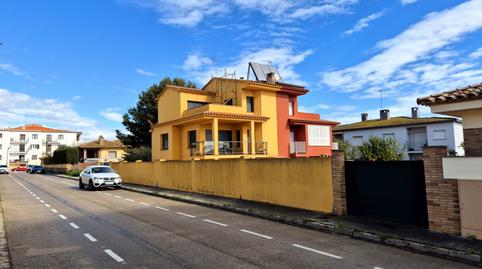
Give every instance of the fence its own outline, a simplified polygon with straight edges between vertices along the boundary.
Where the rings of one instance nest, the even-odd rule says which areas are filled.
[[[111,166],[121,175],[125,183],[129,183],[208,194],[226,197],[236,198],[316,211],[331,212],[333,205],[331,158],[302,158],[298,159],[264,159],[248,160],[244,159],[228,160],[196,161],[166,161],[126,163],[115,163]]]
[[[77,170],[82,170],[86,168],[88,166],[93,164],[91,163],[80,163],[78,164],[73,165],[71,164],[54,164],[46,165],[44,166],[46,170],[46,171],[56,173],[65,173],[66,171]]]

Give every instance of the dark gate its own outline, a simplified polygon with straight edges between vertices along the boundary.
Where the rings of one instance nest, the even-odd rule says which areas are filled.
[[[351,215],[380,218],[403,223],[414,224],[428,227],[428,223],[423,161],[346,161],[346,183],[347,205],[348,214]]]

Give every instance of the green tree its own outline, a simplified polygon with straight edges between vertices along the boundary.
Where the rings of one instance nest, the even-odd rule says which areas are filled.
[[[125,145],[132,148],[145,147],[151,147],[151,132],[150,134],[151,125],[157,123],[158,114],[156,98],[163,89],[168,85],[182,86],[195,88],[197,86],[192,82],[177,77],[173,79],[166,77],[157,84],[155,84],[140,93],[137,101],[136,106],[129,108],[127,112],[123,116],[122,124],[124,125],[128,133],[123,133],[119,130],[116,130],[116,137]]]
[[[151,159],[151,148],[146,146],[140,146],[142,147],[132,148],[128,148],[124,156],[124,160],[129,162],[133,162],[139,160],[146,161],[150,161]]]
[[[399,144],[398,141],[391,137],[387,138],[372,136],[369,140],[358,147],[359,154],[357,159],[362,160],[380,161],[384,161],[403,160],[405,154],[406,147]]]

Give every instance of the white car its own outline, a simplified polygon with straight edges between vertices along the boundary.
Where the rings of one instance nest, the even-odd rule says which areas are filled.
[[[4,165],[0,165],[0,174],[9,174],[8,166]]]
[[[83,189],[85,185],[88,185],[90,190],[94,190],[100,187],[111,187],[120,188],[122,181],[121,177],[109,166],[89,166],[82,171],[79,177],[79,188]]]

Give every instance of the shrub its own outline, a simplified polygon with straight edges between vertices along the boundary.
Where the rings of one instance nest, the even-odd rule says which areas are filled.
[[[124,157],[124,160],[131,162],[137,161],[138,160],[147,161],[151,161],[151,148],[147,147],[139,147],[137,148],[128,148]]]
[[[73,177],[78,177],[80,175],[81,171],[79,170],[70,170],[65,173],[65,174]]]
[[[52,160],[53,164],[73,164],[78,163],[79,159],[79,152],[78,148],[74,147],[62,147],[54,151]]]
[[[403,160],[405,151],[405,146],[401,147],[397,140],[391,137],[385,138],[371,136],[368,141],[363,143],[358,149],[359,151],[359,160],[384,161]]]

